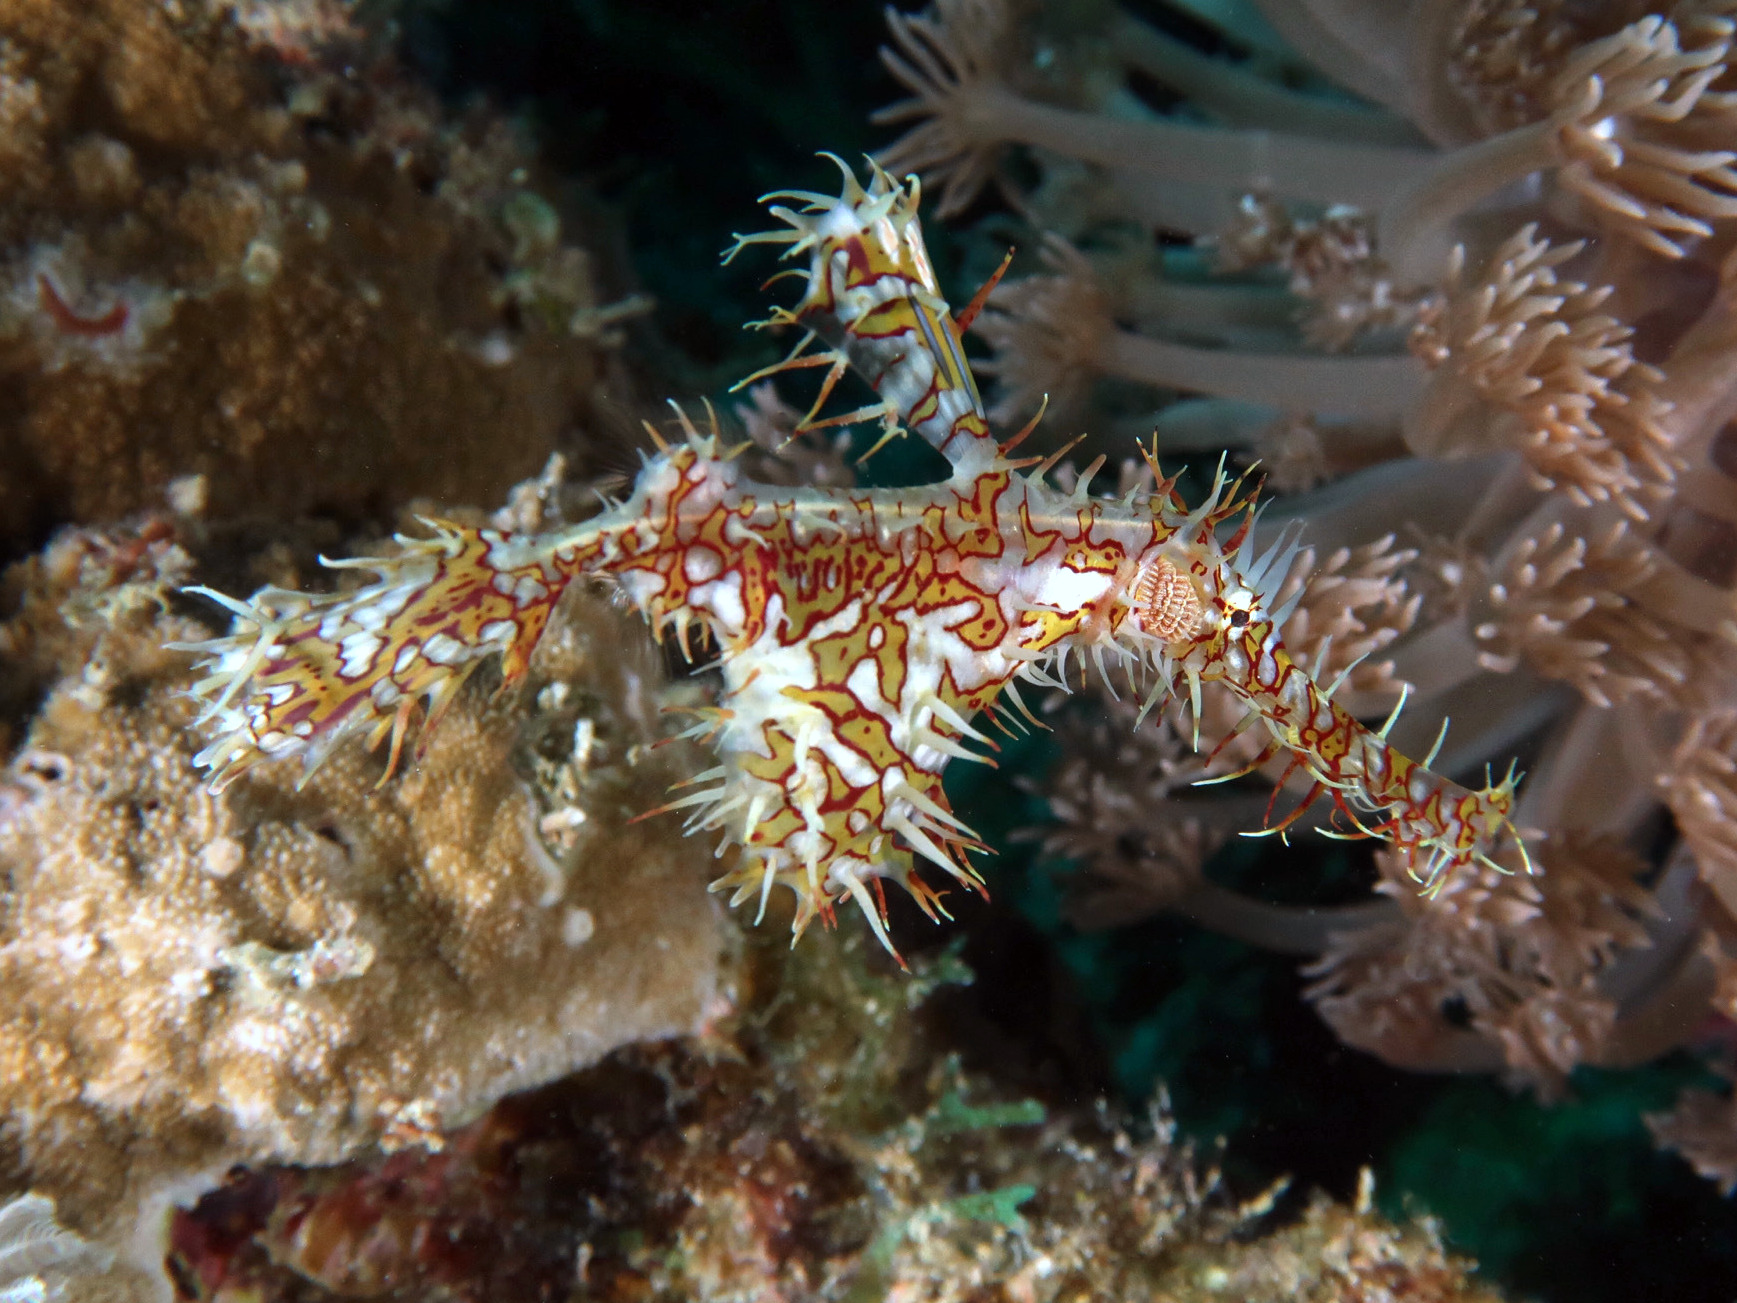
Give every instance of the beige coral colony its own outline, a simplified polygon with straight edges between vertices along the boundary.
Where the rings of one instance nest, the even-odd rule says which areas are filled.
[[[438,1141],[509,1093],[565,1077],[629,1043],[712,1031],[731,1014],[738,942],[705,893],[711,851],[669,819],[632,822],[706,761],[666,723],[667,708],[705,709],[706,678],[672,678],[639,621],[576,584],[513,693],[463,692],[416,760],[382,783],[380,758],[348,744],[311,776],[267,764],[215,795],[198,772],[188,644],[215,631],[178,589],[315,583],[315,555],[365,552],[418,509],[505,529],[546,529],[587,510],[575,488],[612,468],[572,437],[604,379],[625,375],[616,323],[649,305],[600,297],[590,258],[539,189],[536,162],[486,113],[457,118],[413,87],[357,84],[334,70],[370,40],[344,0],[45,0],[0,6],[0,537],[52,542],[6,571],[0,606],[0,1198],[0,1299],[164,1297],[162,1225],[238,1164],[321,1164]],[[1344,1042],[1408,1070],[1491,1073],[1553,1099],[1577,1065],[1641,1065],[1737,1010],[1737,2],[1714,0],[1169,0],[1237,57],[1210,56],[1109,4],[941,0],[924,13],[891,12],[883,63],[908,95],[877,115],[903,132],[879,162],[921,180],[933,223],[1000,206],[1037,233],[977,319],[992,418],[1014,430],[1047,398],[1046,438],[1083,431],[1114,459],[1153,432],[1165,463],[1259,462],[1271,508],[1302,540],[1279,587],[1290,651],[1359,718],[1382,719],[1406,693],[1394,745],[1418,755],[1451,717],[1436,769],[1467,777],[1518,755],[1528,771],[1514,813],[1537,871],[1493,863],[1454,874],[1428,896],[1382,852],[1365,902],[1293,911],[1215,885],[1202,866],[1266,806],[1267,784],[1197,787],[1257,760],[1258,740],[1213,750],[1243,709],[1208,685],[1199,732],[1175,704],[1135,725],[1140,706],[1091,676],[1058,711],[1048,848],[1081,864],[1075,921],[1100,926],[1163,910],[1307,962],[1313,1007]],[[1737,1188],[1737,1103],[1692,1091],[1650,1128],[1725,1191]],[[790,414],[761,389],[737,418],[768,447]],[[1020,1299],[1053,1296],[1012,1229]],[[812,483],[849,481],[844,459],[810,444]],[[923,1276],[898,1297],[962,1299]]]
[[[984,320],[1005,415],[1026,410],[1040,392],[1084,412],[1116,381],[1125,425],[1156,425],[1161,450],[1239,448],[1262,461],[1308,546],[1289,577],[1303,596],[1288,635],[1328,677],[1347,667],[1354,711],[1378,713],[1404,685],[1429,720],[1453,719],[1442,763],[1456,773],[1522,750],[1530,770],[1514,817],[1535,839],[1538,874],[1463,873],[1426,901],[1383,856],[1376,900],[1335,912],[1279,910],[1214,886],[1200,867],[1248,813],[1191,785],[1240,764],[1233,753],[1203,763],[1178,727],[1130,733],[1111,700],[1090,726],[1063,726],[1069,753],[1050,791],[1064,826],[1051,845],[1090,860],[1086,922],[1166,908],[1259,944],[1312,957],[1314,1006],[1344,1041],[1412,1070],[1497,1072],[1553,1096],[1576,1064],[1636,1065],[1679,1043],[1711,1013],[1733,1014],[1737,892],[1737,216],[1737,8],[1730,4],[1370,3],[1259,0],[1275,61],[1302,59],[1358,98],[1320,99],[1220,62],[1113,10],[1089,38],[1049,42],[994,0],[956,0],[923,17],[896,18],[886,64],[912,94],[881,116],[911,126],[885,161],[921,173],[954,213],[991,185],[1047,232],[1040,272],[1000,287]],[[1737,1110],[1699,1092],[1650,1122],[1656,1136],[1729,1190]],[[1173,89],[1195,113],[1157,117],[1129,102],[1136,75]],[[1102,236],[1132,226],[1189,234],[1181,248]],[[1239,7],[1184,4],[1212,24]],[[1011,144],[1025,145],[1025,170],[1008,168]],[[1220,700],[1221,734],[1241,709]]]
[[[1047,38],[994,0],[956,0],[926,16],[896,18],[886,64],[912,94],[881,117],[911,126],[884,161],[921,174],[955,213],[992,185],[1047,234],[1040,272],[1000,286],[984,318],[1004,416],[1027,410],[1040,393],[1087,412],[1114,380],[1124,425],[1157,427],[1160,450],[1238,448],[1261,460],[1307,544],[1288,581],[1303,592],[1288,635],[1328,677],[1347,667],[1355,711],[1377,714],[1408,684],[1418,716],[1454,721],[1441,763],[1454,773],[1524,750],[1531,768],[1514,818],[1536,839],[1538,874],[1464,873],[1426,900],[1384,859],[1377,900],[1333,912],[1288,912],[1234,895],[1201,876],[1201,864],[1248,813],[1191,785],[1240,765],[1234,753],[1203,762],[1178,727],[1130,733],[1110,700],[1090,726],[1063,726],[1069,753],[1050,791],[1065,826],[1051,844],[1091,862],[1086,921],[1167,908],[1260,944],[1313,957],[1311,999],[1340,1038],[1408,1069],[1499,1072],[1550,1095],[1577,1064],[1635,1065],[1679,1043],[1711,1012],[1733,1013],[1732,909],[1737,908],[1737,452],[1737,73],[1731,65],[1737,6],[1607,4],[1258,2],[1276,61],[1302,59],[1358,98],[1307,97],[1112,11],[1088,38]],[[1656,1135],[1728,1187],[1737,1113],[1708,1095],[1651,1120]],[[1127,89],[1137,75],[1174,90],[1192,111],[1185,121],[1144,112]],[[1102,236],[1133,225],[1192,236],[1181,248]],[[1241,8],[1199,2],[1181,6],[1211,24]],[[1221,734],[1241,710],[1221,700]]]

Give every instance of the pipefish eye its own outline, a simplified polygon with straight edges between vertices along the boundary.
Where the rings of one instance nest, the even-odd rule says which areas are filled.
[[[1250,616],[1247,611],[1238,609],[1231,612],[1228,622],[1231,628],[1239,630],[1244,628],[1248,625]]]

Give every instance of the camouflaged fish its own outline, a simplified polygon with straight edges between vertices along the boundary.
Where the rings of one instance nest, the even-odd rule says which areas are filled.
[[[499,652],[507,682],[520,676],[564,586],[582,575],[613,580],[660,634],[703,624],[719,651],[722,693],[691,734],[707,739],[719,761],[662,808],[686,811],[690,830],[717,832],[734,860],[714,887],[764,903],[778,885],[796,894],[795,932],[851,898],[887,948],[884,882],[891,878],[933,916],[943,909],[921,866],[976,889],[978,840],[950,808],[941,780],[949,761],[982,759],[996,745],[979,725],[995,713],[1027,715],[1016,681],[1060,682],[1070,654],[1144,678],[1148,711],[1174,691],[1188,694],[1198,719],[1200,684],[1217,680],[1247,704],[1269,741],[1249,770],[1283,754],[1312,784],[1287,824],[1324,794],[1348,822],[1341,834],[1381,837],[1405,853],[1425,886],[1513,838],[1514,774],[1474,792],[1392,750],[1385,735],[1351,717],[1286,654],[1273,598],[1299,546],[1293,537],[1251,556],[1252,500],[1220,470],[1209,495],[1190,510],[1148,452],[1155,483],[1115,499],[1089,495],[1090,471],[1065,493],[1044,480],[1055,460],[1015,460],[992,433],[960,339],[983,295],[956,319],[939,290],[921,237],[916,178],[900,184],[872,165],[866,189],[847,168],[840,196],[794,191],[767,196],[780,229],[739,237],[729,255],[766,243],[805,263],[803,295],[768,322],[802,332],[793,352],[761,375],[825,367],[820,396],[798,430],[869,420],[923,438],[948,460],[949,477],[922,487],[871,489],[784,488],[749,480],[713,423],[658,442],[627,498],[582,523],[536,535],[432,523],[433,538],[401,538],[398,556],[332,563],[374,570],[377,580],[342,596],[311,596],[269,587],[244,603],[202,589],[235,613],[233,633],[200,645],[208,744],[197,758],[220,788],[262,761],[297,758],[310,770],[352,733],[390,743],[392,765],[419,711],[431,729],[470,671]],[[824,418],[819,412],[847,370],[864,377],[877,397],[872,406]]]

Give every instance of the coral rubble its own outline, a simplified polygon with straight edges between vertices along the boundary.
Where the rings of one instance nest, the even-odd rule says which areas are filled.
[[[1319,1198],[1276,1205],[1277,1189],[1239,1203],[1159,1109],[1133,1131],[1104,1113],[1062,1116],[962,1068],[924,1006],[937,989],[970,977],[947,953],[917,961],[913,975],[896,972],[862,929],[843,929],[790,949],[751,938],[738,1010],[701,1041],[628,1049],[570,1080],[503,1103],[436,1154],[408,1153],[316,1172],[282,1169],[243,1174],[176,1219],[173,1264],[187,1294],[206,1303],[373,1297],[543,1297],[594,1300],[909,1300],[913,1303],[1048,1303],[1089,1298],[1161,1301],[1383,1298],[1496,1303],[1424,1221],[1397,1227],[1369,1210],[1367,1184],[1354,1207]]]

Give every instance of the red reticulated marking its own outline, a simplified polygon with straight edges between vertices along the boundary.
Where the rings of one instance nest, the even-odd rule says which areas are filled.
[[[1282,668],[1278,665],[1276,656],[1273,660],[1273,675],[1270,681],[1262,676],[1262,662],[1264,658],[1259,647],[1252,638],[1245,638],[1244,654],[1249,659],[1253,676],[1257,684],[1271,692],[1275,692],[1288,667]],[[1287,718],[1290,713],[1288,708],[1280,707]]]
[[[339,699],[333,705],[324,722],[326,728],[344,719],[361,702],[368,699],[362,694],[351,694]],[[284,723],[289,724],[297,721],[286,716]]]
[[[832,252],[826,256],[829,262],[833,253],[843,251],[846,255],[846,269],[845,284],[847,288],[855,288],[884,273],[875,273],[870,277],[870,257],[869,252],[860,236],[834,243]]]
[[[316,700],[310,697],[298,703],[289,710],[283,713],[277,722],[279,728],[287,729],[311,717],[316,711],[318,704]]]

